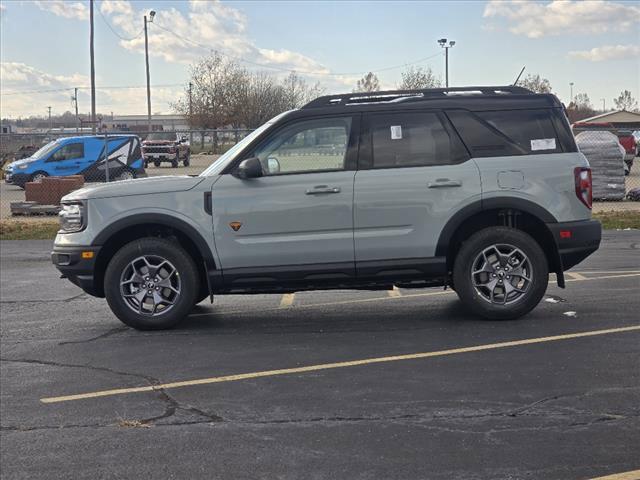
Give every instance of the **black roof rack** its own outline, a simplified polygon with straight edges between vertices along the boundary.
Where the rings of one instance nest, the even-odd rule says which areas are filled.
[[[526,94],[535,94],[525,87],[512,86],[477,86],[442,88],[410,90],[398,90],[352,93],[346,94],[328,95],[320,97],[303,106],[303,109],[325,107],[335,105],[345,106],[348,105],[357,105],[375,103],[394,103],[415,100],[422,100],[432,98],[446,98],[447,96],[476,95],[490,96],[493,95]]]

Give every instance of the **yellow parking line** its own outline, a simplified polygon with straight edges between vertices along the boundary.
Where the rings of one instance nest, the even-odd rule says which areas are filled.
[[[583,275],[577,272],[565,272],[566,275],[575,280],[585,280],[588,278]]]
[[[594,478],[589,480],[640,480],[640,470],[635,470],[633,471],[625,472]]]
[[[439,291],[433,291],[415,294],[407,294],[399,296],[392,296],[358,299],[345,300],[333,302],[326,302],[306,304],[298,304],[295,309],[342,305],[364,303],[390,300],[407,299],[421,297],[425,297],[441,295],[446,295],[456,293],[452,290],[441,290]],[[636,277],[640,277],[640,273],[628,273],[616,275],[611,275],[595,277],[585,277],[581,279],[569,278],[565,282],[590,281],[604,279]],[[236,310],[222,311],[214,312],[217,314],[232,315],[255,314],[257,310],[248,310]],[[190,317],[207,316],[213,315],[211,312],[191,314]],[[276,307],[274,308],[262,308],[258,311],[262,312],[278,310],[282,307]],[[548,283],[556,283],[554,279]]]
[[[282,297],[279,308],[286,308],[291,307],[294,301],[295,295],[295,293],[291,293],[289,294],[283,294]]]
[[[84,393],[62,396],[41,398],[40,401],[44,403],[55,403],[101,397],[179,388],[193,386],[227,382],[310,372],[400,361],[412,360],[496,349],[572,339],[640,330],[640,325],[631,326],[542,337],[503,342],[444,350],[391,356],[313,365],[298,367],[254,372],[174,382],[157,385],[127,388],[122,388]]]
[[[395,286],[392,289],[387,291],[389,297],[401,297],[402,295],[402,294],[399,289]]]

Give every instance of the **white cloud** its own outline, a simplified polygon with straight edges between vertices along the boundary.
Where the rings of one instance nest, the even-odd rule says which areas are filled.
[[[85,20],[89,20],[89,9],[83,2],[74,2],[62,0],[38,0],[34,2],[41,10],[48,11],[58,16],[72,19]]]
[[[637,28],[640,21],[640,5],[601,0],[580,1],[562,0],[554,0],[546,4],[530,0],[490,0],[485,7],[483,17],[488,18],[503,18],[510,22],[509,31],[518,35],[524,35],[530,38],[537,38],[548,35],[575,34],[600,34],[608,32],[626,31],[633,27]]]
[[[595,47],[590,50],[578,51],[572,51],[568,53],[570,57],[597,62],[615,59],[626,59],[640,56],[640,45],[605,45],[607,46]]]
[[[189,11],[185,14],[175,8],[157,9],[153,23],[149,25],[149,49],[150,55],[163,58],[166,62],[172,62],[189,64],[203,55],[215,50],[232,58],[245,60],[244,64],[256,69],[261,67],[266,70],[289,69],[311,74],[321,75],[330,72],[327,68],[315,60],[300,53],[284,49],[278,50],[259,48],[246,34],[248,24],[245,16],[240,10],[216,1],[207,2],[194,0],[189,3]],[[120,40],[119,44],[125,49],[142,53],[144,49],[144,38],[141,32],[143,15],[148,13],[148,9],[137,11],[128,0],[103,0],[100,5],[101,11],[121,35],[131,40]],[[172,30],[176,35],[164,29]]]

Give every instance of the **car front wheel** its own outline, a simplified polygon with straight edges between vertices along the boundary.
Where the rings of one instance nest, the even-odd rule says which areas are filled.
[[[468,310],[488,319],[508,320],[518,318],[526,314],[536,307],[544,295],[548,284],[548,266],[545,254],[536,241],[525,232],[513,228],[503,227],[491,227],[479,231],[464,242],[455,260],[453,274],[453,280],[457,294]]]
[[[194,305],[196,293],[200,291],[199,278],[195,263],[188,253],[175,242],[162,238],[149,237],[136,240],[122,247],[113,257],[107,268],[104,280],[105,296],[112,311],[123,323],[139,330],[155,330],[172,328],[188,315]]]

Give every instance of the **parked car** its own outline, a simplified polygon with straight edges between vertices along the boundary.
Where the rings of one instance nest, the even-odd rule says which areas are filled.
[[[579,149],[586,157],[592,170],[593,184],[593,198],[599,200],[623,200],[625,193],[625,176],[627,172],[627,166],[624,161],[625,152],[616,135],[608,131],[583,131],[575,137]]]
[[[22,188],[29,181],[39,181],[46,176],[56,176],[83,175],[87,181],[104,181],[107,177],[107,164],[108,168],[109,179],[132,179],[144,175],[144,170],[139,138],[134,135],[116,135],[107,137],[108,149],[108,162],[105,161],[105,136],[100,134],[95,136],[81,136],[61,138],[47,144],[37,151],[30,157],[12,162],[5,167],[5,183],[17,185]]]
[[[179,166],[181,160],[186,168],[190,163],[190,145],[187,137],[177,132],[153,132],[148,135],[142,144],[142,148],[145,161],[145,167],[152,162],[156,167],[160,166],[162,162],[170,162],[174,168]]]
[[[585,157],[578,150],[560,101],[553,94],[535,94],[521,87],[499,86],[360,93],[323,96],[296,110],[278,115],[234,146],[198,176],[156,177],[78,190],[64,198],[60,230],[53,245],[52,260],[64,276],[93,296],[104,297],[119,320],[137,329],[164,329],[178,324],[198,302],[213,294],[287,293],[314,289],[370,289],[452,287],[469,311],[490,319],[513,319],[526,314],[540,302],[546,290],[550,271],[556,274],[558,286],[565,287],[563,273],[597,250],[601,236],[601,224],[591,219],[591,170]]]
[[[624,148],[625,152],[624,160],[628,168],[627,173],[631,170],[635,156],[637,155],[637,143],[635,138],[632,132],[628,130],[617,130],[617,136],[622,147]]]

